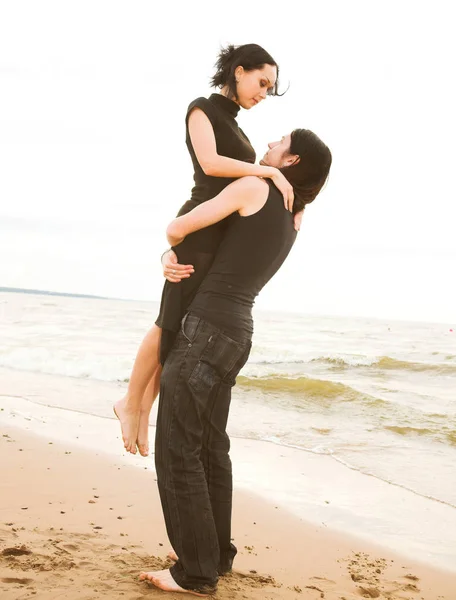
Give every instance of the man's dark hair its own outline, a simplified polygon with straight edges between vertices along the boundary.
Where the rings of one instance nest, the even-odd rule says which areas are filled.
[[[277,68],[277,79],[273,88],[268,90],[268,95],[276,96],[281,95],[278,91],[279,81],[278,83],[279,68],[276,62],[269,53],[260,46],[256,44],[245,44],[239,46],[229,45],[221,50],[218,56],[215,64],[216,72],[211,79],[211,86],[221,88],[227,85],[228,89],[228,97],[232,96],[237,99],[237,88],[235,76],[235,71],[238,66],[242,66],[247,72],[263,68],[266,63]]]
[[[316,134],[309,130],[305,129],[296,129],[291,133],[290,154],[298,155],[300,159],[298,163],[291,166],[281,169],[281,171],[293,187],[295,198],[293,208],[293,213],[301,211],[304,207],[315,199],[323,186],[328,176],[332,161],[332,156],[329,149]]]

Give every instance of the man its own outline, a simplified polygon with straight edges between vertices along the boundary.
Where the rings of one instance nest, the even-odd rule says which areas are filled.
[[[189,593],[201,597],[215,592],[219,576],[231,570],[236,549],[231,542],[232,475],[229,454],[230,445],[226,430],[232,387],[250,352],[253,327],[251,311],[256,295],[280,267],[291,249],[296,237],[292,214],[284,208],[283,198],[274,185],[256,177],[244,177],[229,185],[216,197],[171,222],[167,230],[168,242],[175,247],[190,233],[229,217],[229,225],[210,269],[182,321],[182,327],[162,371],[156,439],[156,462],[157,480],[169,538],[176,553],[176,562],[170,570],[142,573],[139,578],[149,580],[164,591]],[[280,168],[292,185],[295,195],[294,212],[300,211],[317,196],[327,178],[331,163],[331,153],[324,143],[309,130],[298,129],[270,146],[261,163]]]

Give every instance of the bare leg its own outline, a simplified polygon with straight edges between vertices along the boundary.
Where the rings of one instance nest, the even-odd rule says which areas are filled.
[[[149,418],[152,406],[159,392],[160,384],[160,379],[162,368],[160,364],[159,364],[149,383],[143,396],[140,408],[140,414],[139,427],[137,439],[137,444],[139,452],[142,456],[148,456],[149,452],[149,444],[148,440],[149,426]]]
[[[135,360],[126,395],[114,405],[114,411],[121,423],[122,436],[125,449],[131,453],[136,454],[136,444],[138,436],[141,408],[141,403],[146,390],[160,364],[159,359],[159,354],[161,335],[161,328],[154,325],[146,335],[140,346]]]

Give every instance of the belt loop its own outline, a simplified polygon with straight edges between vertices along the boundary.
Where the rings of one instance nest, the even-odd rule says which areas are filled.
[[[188,311],[184,316],[181,322],[181,329],[184,336],[189,343],[189,347],[191,345],[191,341],[187,336],[184,328],[186,320],[189,314]]]

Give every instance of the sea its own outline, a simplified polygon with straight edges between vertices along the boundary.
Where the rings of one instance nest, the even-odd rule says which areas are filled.
[[[440,505],[456,510],[456,324],[433,323],[281,313],[256,310],[253,348],[248,362],[238,377],[233,396],[228,430],[232,437],[260,441],[330,458],[346,468],[429,500],[429,507]],[[126,388],[138,346],[154,320],[158,309],[158,303],[19,292],[0,292],[0,368],[18,373],[40,373],[75,379],[114,382]],[[100,395],[81,394],[78,398],[61,396],[58,408],[112,419],[112,402]]]

